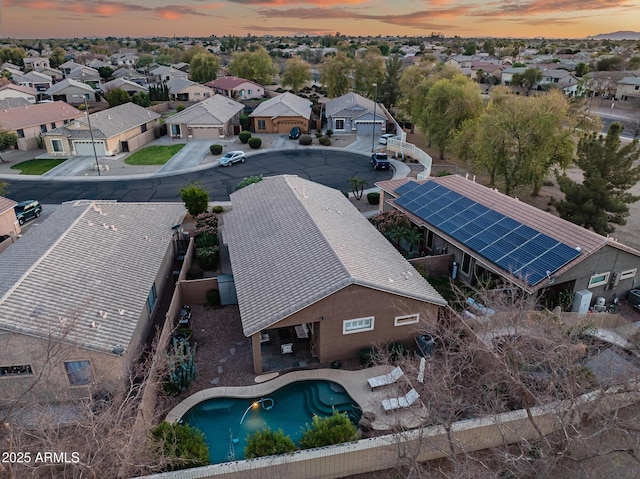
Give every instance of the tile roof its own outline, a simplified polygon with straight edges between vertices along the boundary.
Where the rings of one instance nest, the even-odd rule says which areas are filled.
[[[94,94],[94,90],[90,86],[86,84],[72,79],[67,78],[56,83],[47,89],[46,93],[50,95],[58,94],[60,92],[66,89],[66,88],[73,87],[84,90],[88,93]]]
[[[311,116],[311,104],[310,100],[305,99],[291,93],[286,92],[259,104],[249,116],[252,117],[269,117],[273,118],[286,116],[291,117],[301,117],[308,120]]]
[[[212,89],[202,84],[194,82],[185,78],[174,78],[166,82],[166,85],[170,93],[175,94],[194,86],[200,87],[202,89],[206,90],[210,90],[212,94],[214,93]]]
[[[222,125],[235,116],[236,114],[244,109],[244,105],[221,95],[216,95],[197,103],[166,119],[167,124],[207,125],[212,126]]]
[[[8,198],[0,196],[0,214],[2,214],[11,209],[17,204],[17,202]]]
[[[221,77],[204,84],[212,88],[217,88],[225,90],[231,90],[240,85],[244,83],[250,83],[260,87],[261,86],[256,83],[246,79],[231,76]]]
[[[0,110],[7,110],[13,108],[23,107],[26,105],[32,105],[32,103],[23,97],[15,97],[17,98],[12,98],[0,99]]]
[[[99,130],[102,135],[106,138],[110,138],[124,132],[153,120],[160,118],[161,115],[131,102],[127,102],[118,106],[94,113],[90,115],[90,121],[93,130]]]
[[[352,118],[357,117],[369,112],[373,113],[374,109],[374,101],[352,92],[346,94],[328,101],[325,108],[327,118],[338,116],[348,118]],[[378,103],[377,111],[380,116],[384,118],[383,110]]]
[[[437,292],[345,197],[341,192],[295,176],[279,176],[267,178],[231,194],[232,210],[226,214],[223,230],[224,242],[228,244],[244,332],[248,336],[262,330],[296,312],[350,285],[355,284],[423,301],[443,305],[447,303]]]
[[[134,90],[138,92],[148,92],[148,88],[145,87],[126,79],[122,78],[116,78],[100,85],[100,89],[104,92],[107,92],[117,88],[127,91],[132,91]]]
[[[117,346],[128,348],[140,317],[146,307],[146,301],[173,237],[171,227],[181,221],[185,213],[183,204],[174,203],[120,203],[83,200],[61,204],[38,228],[33,228],[0,255],[0,329],[45,338],[51,337],[89,349],[110,352]]]
[[[0,86],[0,91],[9,90],[13,90],[35,96],[37,95],[37,91],[36,89],[32,87],[28,87],[20,85],[12,84],[6,84],[8,85],[4,85]]]
[[[50,103],[27,104],[21,107],[4,110],[0,110],[0,125],[7,130],[14,130],[19,129],[66,120],[71,120],[84,117],[84,113],[63,101],[57,101]]]

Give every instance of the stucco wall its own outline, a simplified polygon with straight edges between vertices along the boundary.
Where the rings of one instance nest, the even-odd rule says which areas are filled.
[[[309,121],[299,117],[278,117],[274,118],[268,117],[253,117],[251,118],[254,130],[256,134],[265,133],[273,133],[288,134],[293,127],[299,127],[303,133],[309,133]],[[265,129],[259,129],[258,127],[258,120],[265,120]]]
[[[0,215],[0,236],[5,235],[17,235],[21,233],[21,229],[17,220],[13,209],[11,209],[1,214]]]

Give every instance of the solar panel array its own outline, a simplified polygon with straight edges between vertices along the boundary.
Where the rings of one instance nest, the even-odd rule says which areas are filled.
[[[400,195],[396,201],[398,205],[466,246],[499,267],[533,286],[566,265],[580,254],[579,250],[571,247],[517,221],[469,199],[460,194],[433,181],[420,184],[412,182],[405,183],[395,191]]]

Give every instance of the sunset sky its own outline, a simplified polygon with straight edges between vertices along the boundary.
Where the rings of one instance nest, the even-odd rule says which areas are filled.
[[[640,0],[394,0],[177,0],[1,0],[1,37],[25,38],[129,36],[133,37],[156,36],[263,35],[282,35],[299,33],[320,34],[340,32],[349,35],[427,35],[432,32],[463,36],[576,38],[622,30],[640,30]]]

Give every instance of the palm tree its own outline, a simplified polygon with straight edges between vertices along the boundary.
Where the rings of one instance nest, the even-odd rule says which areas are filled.
[[[354,196],[358,200],[360,200],[363,194],[364,188],[368,183],[366,180],[356,177],[352,177],[354,178],[349,179],[349,183]]]
[[[414,252],[414,246],[419,245],[423,237],[422,232],[418,229],[412,227],[407,230],[405,238],[409,244],[409,255],[412,256]]]

